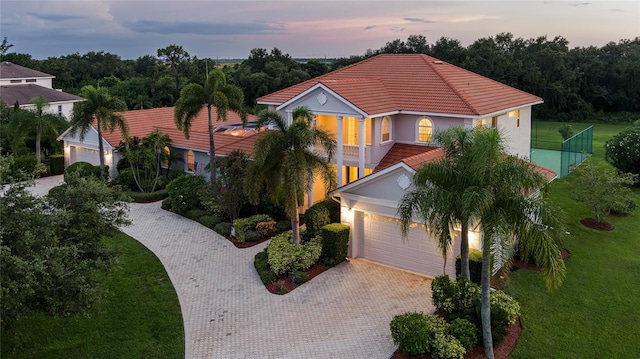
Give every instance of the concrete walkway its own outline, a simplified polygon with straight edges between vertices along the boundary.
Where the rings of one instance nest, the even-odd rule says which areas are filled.
[[[182,311],[185,331],[185,358],[389,358],[395,349],[390,336],[389,323],[393,316],[408,311],[431,311],[430,279],[357,259],[342,264],[325,272],[292,292],[282,296],[271,294],[263,286],[253,266],[254,255],[266,247],[266,243],[244,249],[238,249],[217,233],[195,222],[161,209],[160,202],[148,204],[131,204],[130,218],[133,225],[121,229],[153,251],[163,264],[177,292]],[[55,179],[47,179],[46,184],[57,184]],[[47,193],[40,188],[47,186],[41,182],[37,191]]]

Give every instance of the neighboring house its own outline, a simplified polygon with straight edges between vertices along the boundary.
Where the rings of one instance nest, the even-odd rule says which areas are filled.
[[[53,88],[53,82],[54,76],[18,65],[8,62],[2,62],[0,65],[0,99],[8,106],[13,106],[17,103],[19,107],[27,109],[35,107],[29,103],[33,98],[43,96],[50,103],[44,111],[48,113],[56,114],[65,117],[68,121],[71,117],[73,104],[84,100],[80,97],[60,91]]]
[[[351,226],[350,256],[366,258],[374,261],[431,276],[442,274],[444,269],[449,275],[454,275],[454,257],[459,252],[459,243],[454,244],[445,268],[443,259],[433,240],[428,238],[420,224],[414,223],[407,239],[402,239],[397,216],[397,207],[404,193],[410,189],[412,174],[424,163],[442,156],[442,151],[433,140],[434,133],[454,125],[470,128],[477,126],[497,127],[503,133],[509,153],[528,159],[530,154],[531,106],[544,102],[540,98],[431,57],[420,54],[382,54],[321,76],[259,98],[257,102],[277,111],[290,120],[292,112],[298,106],[308,106],[314,114],[315,125],[333,133],[338,143],[336,156],[330,160],[336,165],[339,188],[331,193],[332,198],[340,201],[342,222]],[[326,191],[320,183],[314,183],[313,191],[308,194],[308,203],[324,198]],[[471,248],[479,248],[479,233],[471,233]],[[556,177],[554,172],[539,168],[549,179]]]
[[[120,113],[128,124],[130,137],[136,136],[142,139],[147,136],[156,128],[171,138],[171,146],[164,149],[171,157],[177,160],[171,163],[165,162],[165,168],[171,168],[182,169],[189,173],[201,174],[208,178],[210,174],[203,169],[209,162],[209,146],[207,110],[203,109],[192,124],[189,139],[186,139],[183,132],[177,129],[174,120],[174,107],[128,111]],[[236,113],[229,111],[227,115],[227,121],[221,122],[215,122],[214,137],[217,156],[225,156],[235,149],[239,149],[248,154],[252,153],[253,147],[258,131],[249,126],[243,128],[241,119]],[[98,134],[96,128],[92,126],[81,142],[79,131],[74,135],[69,128],[58,137],[64,144],[65,168],[73,163],[81,161],[99,165],[98,146]],[[122,132],[117,127],[113,132],[103,131],[105,158],[105,163],[109,168],[109,174],[111,178],[117,178],[116,166],[122,155],[115,150],[124,139]],[[248,120],[249,125],[258,120],[255,116],[249,115]],[[215,108],[211,115],[216,118]]]

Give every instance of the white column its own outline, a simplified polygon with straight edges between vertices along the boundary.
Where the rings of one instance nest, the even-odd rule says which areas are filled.
[[[287,109],[286,112],[286,120],[287,126],[291,126],[293,119],[292,114],[293,110],[289,109]]]
[[[337,183],[338,187],[343,185],[342,179],[343,165],[343,116],[336,116],[337,122],[337,143],[336,154],[337,162],[336,160],[337,166]]]
[[[359,124],[358,135],[359,143],[358,168],[359,166],[358,173],[358,179],[364,177],[365,151],[365,139],[366,135],[365,124],[365,117],[358,117]]]

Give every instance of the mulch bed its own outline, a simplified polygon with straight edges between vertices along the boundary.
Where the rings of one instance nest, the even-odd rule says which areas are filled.
[[[305,283],[294,283],[291,275],[286,275],[281,277],[273,283],[266,286],[267,290],[274,294],[285,294],[304,284]],[[307,281],[308,281],[330,268],[322,263],[323,262],[318,262],[306,271],[308,277]]]
[[[223,236],[232,243],[233,243],[236,248],[249,248],[266,241],[270,239],[271,238],[261,238],[260,240],[248,242],[240,242],[235,239],[235,237],[227,236]]]
[[[614,229],[613,225],[602,221],[598,224],[594,218],[585,218],[580,220],[580,223],[585,226],[596,230],[605,231],[610,231]]]

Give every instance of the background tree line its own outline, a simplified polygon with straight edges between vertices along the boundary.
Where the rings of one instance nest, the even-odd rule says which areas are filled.
[[[256,98],[381,53],[424,53],[506,84],[542,97],[546,102],[534,108],[536,119],[551,119],[569,121],[601,121],[605,116],[607,121],[631,121],[631,112],[640,112],[640,37],[611,42],[601,47],[594,46],[569,48],[569,42],[561,36],[550,39],[545,36],[530,39],[516,38],[510,33],[501,33],[494,36],[479,39],[464,48],[458,39],[443,37],[431,44],[423,35],[411,35],[404,41],[397,39],[389,42],[377,50],[367,50],[365,54],[335,59],[313,59],[297,60],[275,47],[270,52],[263,48],[253,48],[246,60],[222,66],[216,59],[194,57],[180,46],[172,45],[157,50],[155,55],[145,55],[133,60],[123,60],[118,55],[102,52],[89,52],[83,55],[77,53],[38,61],[28,54],[8,52],[9,46],[3,46],[2,61],[8,61],[57,76],[54,85],[67,92],[78,94],[82,86],[89,84],[108,88],[110,93],[125,100],[129,109],[173,106],[182,87],[190,83],[204,84],[207,72],[216,67],[221,68],[229,82],[243,89],[248,112],[256,112]]]

